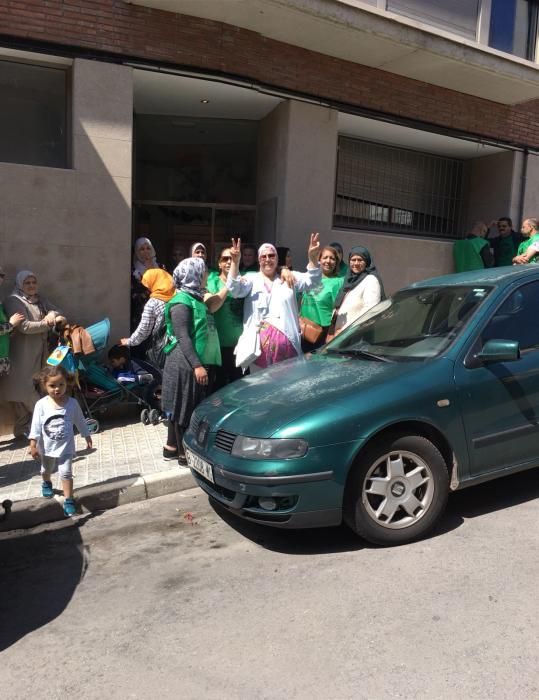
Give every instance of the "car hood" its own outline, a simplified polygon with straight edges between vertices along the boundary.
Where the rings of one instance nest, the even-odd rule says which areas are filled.
[[[237,381],[208,398],[196,410],[197,415],[208,421],[212,431],[221,429],[254,437],[268,437],[291,422],[310,412],[316,411],[317,407],[326,410],[339,403],[361,390],[362,397],[370,389],[395,380],[402,376],[417,372],[418,366],[424,366],[426,362],[385,362],[341,356],[314,355],[306,359],[296,359],[280,363]]]

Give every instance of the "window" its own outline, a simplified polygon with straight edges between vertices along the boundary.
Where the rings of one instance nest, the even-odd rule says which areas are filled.
[[[476,36],[479,5],[479,0],[387,0],[387,10],[440,28],[470,39],[475,40]]]
[[[535,0],[492,0],[489,37],[489,46],[494,48],[532,61],[536,61],[536,53],[539,7],[539,3]]]
[[[0,161],[55,167],[67,167],[67,71],[64,69],[0,60],[0,93],[2,97],[2,104],[0,110]]]
[[[534,322],[539,310],[539,282],[533,282],[525,285],[513,292],[499,308],[493,316],[481,335],[482,346],[487,340],[496,339],[513,340],[519,342],[521,351],[539,347],[539,324]]]
[[[340,137],[339,144],[334,215],[335,227],[381,229],[387,231],[431,235],[455,239],[461,232],[461,195],[462,161],[345,137]]]

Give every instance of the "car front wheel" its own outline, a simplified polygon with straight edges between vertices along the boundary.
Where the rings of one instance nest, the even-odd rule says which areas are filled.
[[[444,460],[438,448],[429,440],[421,436],[406,436],[393,434],[379,440],[359,455],[350,477],[345,498],[345,521],[359,535],[371,542],[383,545],[394,545],[406,543],[424,536],[434,525],[441,515],[446,505],[449,489],[449,474]]]

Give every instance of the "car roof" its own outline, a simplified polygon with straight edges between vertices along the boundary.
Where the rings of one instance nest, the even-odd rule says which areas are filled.
[[[539,265],[532,264],[483,269],[446,275],[428,279],[417,282],[406,287],[408,289],[437,286],[484,285],[504,286],[513,282],[521,278],[532,278],[539,277]]]

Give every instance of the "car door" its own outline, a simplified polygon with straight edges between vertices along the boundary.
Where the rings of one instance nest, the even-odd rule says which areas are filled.
[[[514,466],[539,462],[539,280],[521,285],[510,293],[479,331],[475,341],[464,360],[456,364],[455,379],[469,449],[471,477]],[[493,339],[515,340],[520,343],[521,359],[506,362],[482,363],[475,357],[486,341]]]

